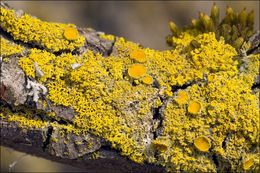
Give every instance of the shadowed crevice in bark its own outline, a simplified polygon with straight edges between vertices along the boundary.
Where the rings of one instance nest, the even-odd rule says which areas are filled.
[[[51,135],[52,137],[53,128],[54,127],[50,126],[49,125],[47,133],[47,137],[44,143],[43,144],[43,149],[45,152],[46,147],[50,144]]]

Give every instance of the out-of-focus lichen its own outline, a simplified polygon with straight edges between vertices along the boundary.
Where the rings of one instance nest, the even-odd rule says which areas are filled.
[[[185,26],[181,31],[178,27],[174,22],[170,21],[169,24],[172,34],[167,36],[167,43],[175,48],[176,44],[173,38],[176,37],[180,37],[182,31],[188,32],[195,36],[203,33],[214,32],[218,41],[222,37],[224,37],[226,43],[228,43],[238,50],[242,46],[243,42],[248,41],[250,37],[254,34],[253,28],[254,24],[254,12],[252,11],[247,14],[245,8],[239,13],[234,12],[232,8],[227,6],[226,10],[226,14],[222,21],[219,20],[219,10],[215,3],[213,4],[211,11],[211,15],[209,16],[199,11],[199,20],[191,19],[191,25]]]
[[[101,38],[113,41],[115,40],[115,36],[108,34],[110,35],[104,35],[106,34],[102,33],[100,35]]]
[[[173,35],[171,39],[175,49],[162,51],[152,50],[118,37],[112,37],[100,34],[102,38],[111,40],[116,38],[112,54],[105,58],[99,53],[94,54],[90,49],[82,54],[73,55],[71,51],[57,55],[48,50],[58,50],[67,49],[68,45],[64,47],[56,44],[64,41],[63,33],[66,26],[61,24],[51,24],[24,16],[20,18],[13,17],[15,12],[1,9],[3,26],[14,38],[25,42],[30,37],[22,32],[16,36],[17,29],[15,29],[17,22],[26,26],[32,21],[39,43],[47,48],[47,50],[31,48],[27,55],[19,58],[19,64],[27,76],[47,88],[48,92],[45,98],[53,104],[72,107],[77,113],[69,125],[62,125],[39,118],[39,116],[55,119],[55,113],[51,112],[39,115],[29,110],[22,114],[12,113],[7,106],[1,107],[1,118],[17,122],[22,126],[28,128],[43,128],[47,125],[56,128],[67,129],[59,133],[65,137],[67,133],[83,134],[90,133],[100,136],[111,142],[112,147],[118,150],[125,156],[138,163],[148,162],[162,165],[170,172],[182,171],[205,172],[213,172],[229,170],[240,172],[246,170],[259,170],[259,106],[258,90],[252,93],[253,80],[258,76],[259,60],[259,54],[252,54],[248,56],[242,56],[237,52],[235,47],[225,43],[225,38],[218,36],[213,32],[205,33],[205,28],[199,32],[195,29],[179,30],[176,25],[171,24]],[[202,26],[206,27],[207,31],[211,31],[212,24],[216,25],[218,18],[218,12],[214,5],[210,20],[207,16],[201,14],[201,23],[197,24],[194,20],[191,27]],[[63,37],[54,37],[57,42],[41,37],[46,33],[50,32],[44,28],[36,28],[43,25],[60,28],[52,32]],[[35,62],[43,75],[37,76]],[[66,146],[71,139],[65,139],[62,143]],[[251,27],[251,19],[250,15],[246,21]],[[40,99],[34,100],[42,104],[47,102]],[[239,20],[244,21],[243,13]],[[57,138],[51,139],[57,144]],[[74,45],[71,50],[78,47]],[[162,117],[156,117],[158,113]],[[52,48],[48,48],[49,43]]]

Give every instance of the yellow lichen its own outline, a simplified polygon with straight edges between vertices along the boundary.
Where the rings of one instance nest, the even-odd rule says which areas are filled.
[[[153,80],[154,79],[150,76],[148,75],[146,76],[142,79],[142,81],[143,83],[148,85],[152,84]]]
[[[101,33],[100,37],[104,39],[111,40],[112,42],[115,38],[115,36],[111,35],[110,34],[106,35],[103,33]]]
[[[83,46],[85,39],[82,35],[76,40],[70,43],[63,35],[65,29],[65,32],[67,28],[75,28],[75,25],[71,24],[48,23],[32,17],[27,14],[25,14],[19,17],[19,16],[15,14],[14,10],[9,10],[1,8],[1,17],[0,19],[2,28],[9,33],[10,33],[14,40],[20,40],[26,43],[34,43],[39,45],[49,50],[54,51],[66,50],[67,49],[72,51],[77,48]],[[74,39],[76,35],[75,32],[68,32],[73,34]]]
[[[248,170],[252,165],[253,167],[254,162],[254,158],[251,158],[243,162],[243,166],[244,170]]]
[[[175,101],[180,104],[182,104],[186,103],[189,97],[187,92],[185,91],[179,91],[176,97],[175,96]]]
[[[217,105],[217,101],[215,100],[214,100],[210,102],[210,104],[213,108],[214,107]]]
[[[216,76],[215,74],[209,74],[208,76],[208,80],[209,82],[213,82],[215,80]]]
[[[200,111],[202,107],[200,102],[196,101],[191,101],[189,104],[188,108],[188,112],[192,114],[198,114]]]
[[[146,67],[142,66],[144,65],[138,64],[133,64],[128,70],[129,77],[130,76],[134,78],[138,78],[144,75],[145,74],[147,70]]]
[[[79,38],[79,34],[76,28],[66,28],[64,32],[64,37],[68,40],[73,41],[71,40],[75,40]]]
[[[204,136],[200,136],[196,138],[194,142],[195,147],[199,150],[204,152],[208,151],[211,146],[211,144],[210,139]]]
[[[51,126],[55,129],[63,129],[59,132],[61,137],[66,137],[66,133],[82,134],[91,133],[101,137],[111,142],[111,147],[121,151],[121,154],[138,163],[148,162],[165,166],[167,171],[173,172],[180,171],[214,172],[218,169],[212,158],[212,154],[227,161],[227,165],[219,161],[219,168],[229,165],[230,170],[239,172],[242,168],[239,158],[250,158],[248,153],[252,153],[258,156],[256,147],[259,142],[259,91],[252,92],[252,85],[259,72],[259,54],[245,57],[240,61],[237,51],[222,38],[218,40],[213,32],[196,34],[189,30],[181,32],[178,37],[171,37],[176,47],[172,50],[158,51],[149,49],[128,41],[123,38],[117,38],[113,48],[113,54],[105,58],[101,54],[90,51],[75,55],[69,52],[56,55],[50,52],[67,49],[73,50],[84,44],[77,44],[82,37],[70,41],[65,38],[63,33],[66,28],[77,28],[73,25],[53,24],[35,20],[28,16],[20,17],[15,17],[14,11],[1,10],[1,27],[8,32],[16,39],[25,42],[32,42],[41,45],[45,50],[34,48],[29,50],[27,55],[19,59],[19,64],[29,78],[33,78],[48,88],[48,94],[45,98],[55,105],[70,106],[77,112],[73,120],[66,125],[62,125],[55,122],[45,121],[45,119],[58,120],[57,116],[52,112],[39,114],[33,111],[17,114],[21,108],[16,107],[11,110],[6,106],[0,107],[0,117],[16,123],[25,128],[44,128]],[[160,122],[153,117],[154,112],[152,108],[159,109],[163,118]],[[161,122],[162,127],[159,132],[159,136],[154,140],[152,134]],[[35,63],[37,63],[44,76],[35,76]],[[21,22],[25,28],[18,28],[17,33],[12,26],[20,26]],[[206,152],[210,148],[212,153],[208,154],[197,152],[197,150]],[[79,68],[72,68],[72,64],[79,64]],[[101,38],[109,39],[110,37],[100,34]],[[140,85],[140,81],[146,84],[154,83],[154,85]],[[175,91],[176,86],[184,89]],[[199,114],[198,116],[193,116],[188,113]],[[92,147],[91,141],[87,147]],[[8,52],[7,47],[2,50]],[[45,102],[40,103],[47,107]],[[12,24],[7,24],[10,19]],[[47,38],[42,36],[47,33]],[[50,33],[47,29],[50,25]],[[44,116],[44,120],[38,118]],[[28,29],[32,23],[33,27]]]
[[[12,43],[8,40],[4,38],[1,35],[0,40],[0,56],[5,57],[5,56],[9,56],[15,54],[19,54],[21,53],[23,49],[20,45],[15,45],[17,44]]]
[[[95,152],[97,153],[94,153],[91,155],[93,159],[98,159],[100,156],[100,152]]]
[[[147,59],[144,51],[142,50],[134,50],[134,51],[130,53],[130,58],[133,59],[138,62],[142,63],[146,61]]]
[[[167,150],[170,145],[168,138],[164,137],[158,137],[157,139],[152,142],[152,147],[156,150],[160,151],[161,152],[165,152]]]

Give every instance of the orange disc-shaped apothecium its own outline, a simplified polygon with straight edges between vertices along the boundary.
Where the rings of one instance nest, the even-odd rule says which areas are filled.
[[[128,70],[128,72],[129,76],[130,76],[137,79],[138,78],[144,75],[145,74],[147,70],[146,67],[142,66],[144,65],[138,64],[133,64]]]
[[[148,85],[152,84],[153,80],[153,78],[152,77],[148,75],[149,76],[145,76],[142,80],[142,82]]]
[[[243,164],[243,166],[244,170],[248,170],[254,163],[254,159],[252,158],[248,159],[250,160],[246,160]]]
[[[77,29],[75,28],[66,28],[64,32],[64,37],[68,40],[72,41],[78,39],[79,38],[79,34]]]
[[[204,136],[200,136],[196,138],[194,142],[195,147],[201,151],[205,152],[208,151],[211,146],[211,144],[210,139]]]
[[[201,111],[201,103],[197,101],[191,101],[189,104],[188,108],[188,112],[192,114],[196,114],[199,113],[200,109]]]
[[[161,152],[165,152],[169,147],[170,146],[169,139],[168,139],[164,137],[160,137],[156,138],[153,142],[152,140],[152,147],[156,150],[160,151]]]
[[[186,103],[187,102],[188,98],[189,97],[187,92],[185,91],[179,91],[175,99],[177,103],[182,104]]]
[[[130,58],[136,60],[136,61],[141,63],[146,61],[147,59],[145,54],[143,50],[134,50],[134,51],[130,53]]]

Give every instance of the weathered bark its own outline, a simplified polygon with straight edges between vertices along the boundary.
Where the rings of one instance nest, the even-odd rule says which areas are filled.
[[[58,128],[54,129],[51,125],[44,128],[25,129],[21,127],[16,123],[2,119],[0,120],[1,132],[1,145],[9,147],[19,151],[54,161],[67,164],[78,167],[83,168],[87,171],[92,172],[160,172],[165,171],[163,167],[150,164],[138,164],[125,157],[121,156],[119,152],[111,148],[109,142],[97,136],[88,133],[84,135],[76,135],[72,133],[66,134],[70,139],[66,145],[64,145],[64,141],[60,136]],[[69,125],[76,113],[75,110],[70,107],[55,106],[46,99],[48,106],[44,108],[41,104],[35,104],[35,103],[29,89],[25,86],[28,84],[28,79],[18,64],[18,58],[26,55],[22,52],[21,54],[11,55],[8,62],[0,61],[1,80],[0,89],[1,96],[0,105],[2,106],[9,107],[12,111],[12,107],[21,105],[32,110],[54,111],[62,120],[58,121],[44,117],[40,117],[49,122],[55,122],[59,124]],[[95,53],[100,53],[104,56],[107,56],[113,53],[113,43],[115,42],[99,38],[100,32],[78,28],[80,35],[84,36],[86,40],[85,45],[76,51],[83,52],[87,50],[91,50]],[[25,49],[29,49],[33,47],[38,47],[38,45],[31,43],[24,43],[15,41],[7,32],[0,28],[1,30],[0,35],[13,43],[22,45]],[[91,149],[84,150],[82,149],[88,146],[90,137],[94,139]],[[58,140],[58,144],[50,141],[52,135],[55,135]],[[7,4],[1,2],[1,8],[10,9]],[[75,140],[80,142],[83,144],[75,146]],[[97,158],[93,158],[93,154],[98,153],[99,157]],[[15,12],[17,15],[24,13],[20,10]],[[64,155],[64,151],[68,151],[69,155]],[[43,98],[45,93],[41,93]]]
[[[107,145],[105,143],[98,146],[95,153],[99,152],[99,157],[100,158],[96,159],[91,156],[94,153],[86,154],[76,159],[63,158],[58,156],[52,155],[45,150],[45,149],[48,144],[50,135],[52,135],[52,129],[49,128],[43,129],[25,130],[21,128],[16,124],[12,122],[0,121],[1,127],[1,145],[15,149],[15,150],[23,152],[39,157],[77,167],[82,168],[87,171],[92,172],[163,172],[163,167],[149,164],[140,165],[128,159],[121,156],[117,151],[112,149]],[[56,152],[62,152],[63,148],[53,148],[58,150]],[[47,138],[45,142],[42,142],[44,138]],[[71,149],[73,150],[73,146]]]

